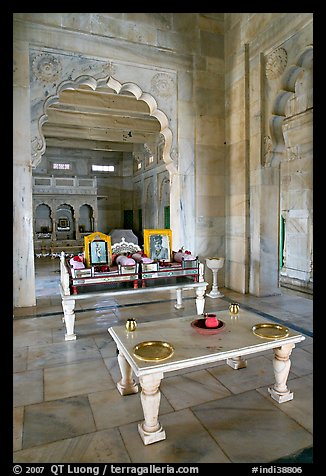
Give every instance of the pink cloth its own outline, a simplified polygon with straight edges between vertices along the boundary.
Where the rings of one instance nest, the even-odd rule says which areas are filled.
[[[135,265],[135,260],[133,258],[129,258],[123,255],[119,255],[116,259],[116,263],[121,265],[122,266]]]
[[[148,263],[153,263],[153,260],[147,257],[143,257],[141,254],[137,253],[136,253],[132,255],[132,257],[135,261],[139,263],[139,262]]]
[[[70,260],[70,264],[73,268],[74,269],[84,269],[85,267],[85,266],[83,262],[74,260],[74,258],[71,258]]]
[[[174,254],[174,261],[182,263],[182,258],[184,258],[184,260],[194,260],[197,258],[191,254],[179,252],[178,252]]]

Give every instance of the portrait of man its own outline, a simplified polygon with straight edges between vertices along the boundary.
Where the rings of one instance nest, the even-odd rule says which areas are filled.
[[[164,235],[156,234],[154,234],[150,236],[150,258],[154,260],[169,260],[170,258],[170,254],[168,236]]]

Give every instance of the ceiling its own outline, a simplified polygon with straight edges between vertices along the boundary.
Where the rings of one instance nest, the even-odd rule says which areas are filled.
[[[132,152],[135,144],[151,143],[156,142],[161,129],[159,121],[155,118],[150,116],[148,104],[141,100],[137,100],[133,94],[129,93],[118,94],[108,87],[102,87],[94,91],[87,86],[81,86],[76,90],[67,89],[60,93],[59,102],[50,106],[47,111],[48,119],[42,129],[46,142],[47,147],[60,147],[93,150],[128,152]]]

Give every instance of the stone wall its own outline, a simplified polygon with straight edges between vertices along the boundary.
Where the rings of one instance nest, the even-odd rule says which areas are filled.
[[[35,290],[33,244],[31,167],[39,163],[46,147],[42,132],[48,106],[64,88],[88,83],[95,89],[106,80],[118,95],[122,88],[148,104],[151,114],[160,122],[160,132],[164,138],[162,175],[154,185],[148,174],[144,181],[147,200],[153,200],[160,189],[166,198],[166,178],[168,173],[169,183],[173,248],[185,247],[203,258],[209,256],[226,257],[224,268],[219,273],[219,284],[243,293],[250,292],[258,296],[279,292],[279,273],[280,163],[286,155],[285,149],[279,153],[275,132],[279,131],[284,117],[278,114],[273,124],[273,106],[275,102],[274,79],[266,78],[266,64],[273,65],[270,55],[297,34],[287,52],[297,59],[305,47],[312,45],[312,13],[29,13],[14,13],[14,181],[17,191],[14,195],[14,233],[29,239],[14,244],[14,270],[14,306],[35,305]],[[277,80],[281,81],[289,69],[288,65]],[[291,97],[280,96],[280,104]],[[206,271],[205,277],[211,281],[211,274]],[[149,215],[144,222],[151,223]]]
[[[282,13],[233,13],[225,15],[225,35],[226,125],[226,167],[227,173],[226,210],[226,286],[241,292],[248,292],[260,296],[278,293],[280,277],[279,268],[279,235],[281,188],[280,190],[281,170],[280,163],[287,160],[287,156],[282,129],[282,125],[286,117],[286,103],[294,96],[297,77],[296,66],[306,51],[312,49],[312,14]],[[310,154],[308,167],[312,170],[312,158]],[[295,193],[304,192],[305,186]],[[301,60],[301,69],[305,67]]]

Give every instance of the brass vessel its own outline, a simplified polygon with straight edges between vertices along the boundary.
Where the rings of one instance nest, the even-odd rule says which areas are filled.
[[[128,318],[126,322],[125,328],[126,326],[127,331],[131,331],[130,332],[135,330],[137,326],[137,323],[135,319],[133,318]]]
[[[231,314],[238,314],[239,312],[239,304],[237,303],[231,303],[229,306],[229,310]]]

